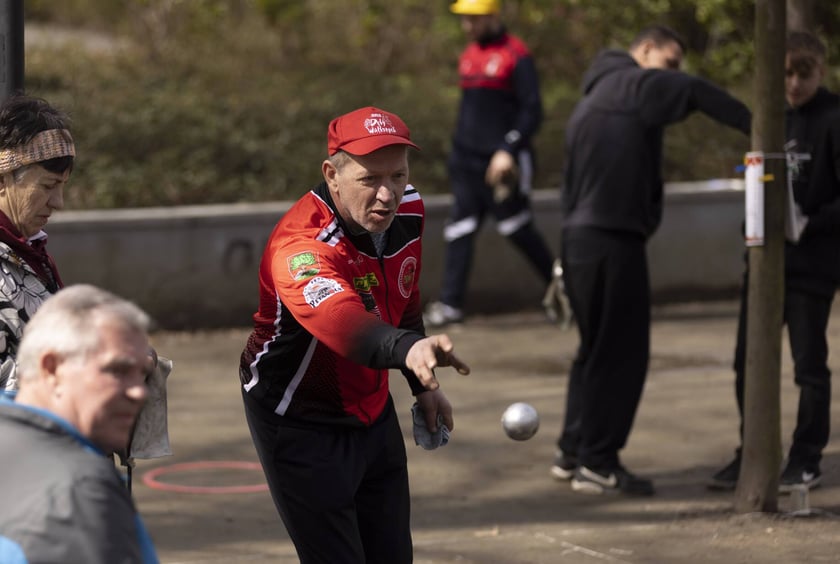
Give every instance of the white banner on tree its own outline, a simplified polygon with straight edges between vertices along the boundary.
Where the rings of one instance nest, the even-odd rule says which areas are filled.
[[[748,152],[745,157],[745,240],[746,246],[763,246],[765,241],[764,222],[764,152]]]

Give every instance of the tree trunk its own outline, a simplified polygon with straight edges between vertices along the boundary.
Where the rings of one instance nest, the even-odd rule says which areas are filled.
[[[784,262],[784,217],[786,198],[786,163],[783,157],[784,133],[784,69],[786,22],[785,0],[757,0],[755,21],[756,65],[754,83],[756,105],[752,125],[752,145],[754,151],[763,151],[765,155],[764,214],[764,245],[749,247],[749,270],[745,383],[744,432],[741,470],[735,494],[735,510],[740,513],[777,511],[779,473],[781,460],[780,402],[781,341],[783,318]]]
[[[0,101],[4,100],[24,88],[24,11],[23,0],[0,0]]]

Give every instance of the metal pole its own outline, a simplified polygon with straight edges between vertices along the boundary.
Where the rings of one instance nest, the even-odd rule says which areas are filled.
[[[24,0],[0,0],[0,98],[5,99],[15,93],[24,91],[24,12],[23,8]]]

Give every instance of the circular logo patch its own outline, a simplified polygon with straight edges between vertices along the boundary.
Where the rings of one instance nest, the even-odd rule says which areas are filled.
[[[415,278],[417,265],[417,259],[413,256],[405,259],[400,268],[398,283],[399,291],[404,298],[408,298],[410,297]]]

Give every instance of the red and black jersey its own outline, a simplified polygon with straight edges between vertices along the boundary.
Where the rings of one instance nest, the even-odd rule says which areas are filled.
[[[542,108],[538,78],[534,62],[527,47],[522,40],[502,30],[499,34],[480,41],[471,42],[462,53],[459,62],[459,79],[462,95],[456,128],[453,141],[457,148],[465,151],[488,156],[500,148],[515,154],[520,148],[529,147],[531,138],[537,131],[542,119]]]
[[[414,393],[424,390],[418,379],[404,367],[407,350],[424,335],[418,283],[421,264],[421,237],[424,221],[424,207],[419,193],[408,185],[388,234],[384,250],[379,257],[369,233],[352,235],[337,214],[324,182],[293,205],[276,226],[267,242],[259,270],[259,307],[254,316],[254,329],[241,356],[240,375],[246,400],[285,417],[311,422],[370,426],[382,412],[388,397],[388,368],[402,368]]]

